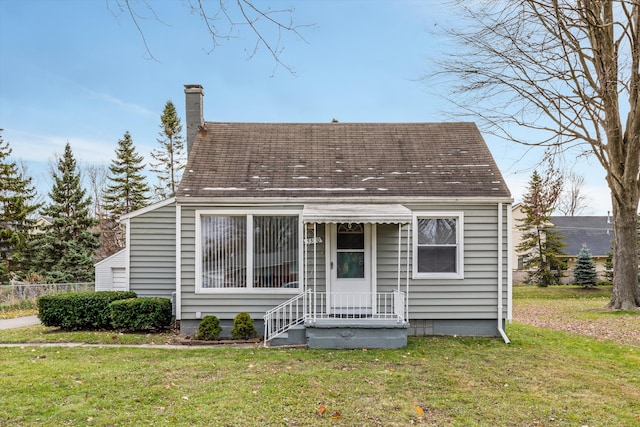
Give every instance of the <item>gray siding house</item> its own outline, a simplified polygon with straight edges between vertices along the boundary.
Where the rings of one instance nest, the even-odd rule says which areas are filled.
[[[409,334],[438,335],[499,336],[508,342],[503,328],[511,313],[511,195],[479,131],[473,123],[220,123],[203,121],[203,89],[200,85],[185,85],[188,162],[176,197],[122,217],[127,225],[127,267],[129,288],[142,296],[170,296],[175,293],[176,318],[183,333],[192,334],[205,314],[220,317],[224,334],[229,332],[233,318],[240,312],[249,312],[271,345],[302,343],[314,348],[402,347]]]

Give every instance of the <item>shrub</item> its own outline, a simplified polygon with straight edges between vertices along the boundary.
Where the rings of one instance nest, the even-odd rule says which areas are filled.
[[[593,288],[597,283],[597,274],[595,264],[585,244],[583,245],[577,257],[576,264],[574,270],[574,283],[588,289]]]
[[[164,298],[132,298],[129,299],[113,301],[109,306],[112,323],[113,328],[131,331],[136,331],[166,329],[171,325],[172,317],[171,303],[170,299]]]
[[[222,329],[220,326],[220,320],[215,316],[209,315],[204,317],[198,326],[198,330],[194,338],[198,340],[213,340],[217,339]]]
[[[245,312],[241,312],[234,318],[234,322],[233,327],[231,331],[231,337],[239,339],[246,339],[254,337],[257,335],[253,320],[249,314]]]
[[[95,329],[112,329],[109,304],[116,300],[132,298],[136,297],[135,292],[115,291],[102,291],[100,292],[88,292],[68,293],[56,295],[48,295],[38,298],[37,302],[39,318],[44,326],[57,327],[68,330]]]

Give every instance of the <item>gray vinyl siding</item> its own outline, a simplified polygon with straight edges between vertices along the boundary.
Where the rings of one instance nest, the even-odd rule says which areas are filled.
[[[175,204],[170,204],[144,213],[129,219],[129,276],[130,290],[143,297],[150,297],[154,296],[170,298],[172,293],[176,291],[176,273],[175,269],[176,261],[176,243],[175,238],[176,228],[175,224],[176,212]]]
[[[468,320],[497,319],[498,257],[498,203],[482,204],[405,205],[414,211],[459,212],[464,213],[464,279],[412,279],[413,246],[409,246],[409,267],[407,271],[407,232],[409,225],[402,226],[401,249],[401,290],[406,291],[406,278],[409,273],[409,320]],[[294,294],[278,294],[242,292],[207,294],[195,294],[195,211],[206,207],[183,206],[181,213],[181,249],[182,319],[196,319],[198,311],[202,315],[213,314],[222,319],[231,319],[241,311],[249,312],[254,319],[261,319],[265,312],[290,298]],[[376,265],[377,288],[378,292],[389,292],[397,288],[398,258],[398,224],[377,224],[376,229]],[[507,222],[507,212],[512,206],[503,203],[502,233],[503,319],[507,317],[508,240],[510,233]],[[324,291],[326,279],[325,252],[325,227],[318,223],[317,230],[322,242],[316,244],[317,258],[317,291]],[[313,288],[313,244],[309,244],[307,255],[307,287]]]
[[[327,239],[325,234],[327,227],[323,224],[316,224],[316,231],[317,235],[322,241],[315,244],[316,267],[315,274],[315,283],[317,292],[326,292],[326,243]],[[306,274],[308,275],[306,285],[308,289],[313,289],[314,283],[314,244],[309,244],[307,247],[307,251],[306,263],[307,269]],[[312,237],[312,232],[309,232],[309,236]]]
[[[409,294],[409,319],[497,319],[498,303],[498,204],[472,205],[422,206],[406,206],[415,211],[447,211],[464,212],[464,279],[411,279]],[[503,319],[507,314],[507,276],[508,268],[507,262],[508,246],[507,211],[511,205],[503,204],[502,214],[503,238],[502,245],[503,305]]]

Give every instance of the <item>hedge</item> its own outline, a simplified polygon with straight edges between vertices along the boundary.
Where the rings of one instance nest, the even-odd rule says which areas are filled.
[[[96,330],[112,328],[110,303],[117,300],[136,298],[136,293],[127,291],[102,291],[98,292],[81,292],[42,296],[37,301],[39,318],[43,325],[51,327],[59,327],[66,330]]]
[[[120,329],[130,331],[155,330],[168,328],[171,324],[172,318],[172,312],[171,301],[166,298],[135,298],[131,299],[113,301],[110,305],[112,325],[116,329]]]

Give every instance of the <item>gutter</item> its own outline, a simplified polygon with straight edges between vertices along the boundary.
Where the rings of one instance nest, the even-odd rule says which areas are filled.
[[[498,278],[498,282],[497,286],[498,290],[498,310],[497,329],[506,344],[511,343],[503,328],[502,320],[503,316],[503,205],[501,201],[498,205]]]

